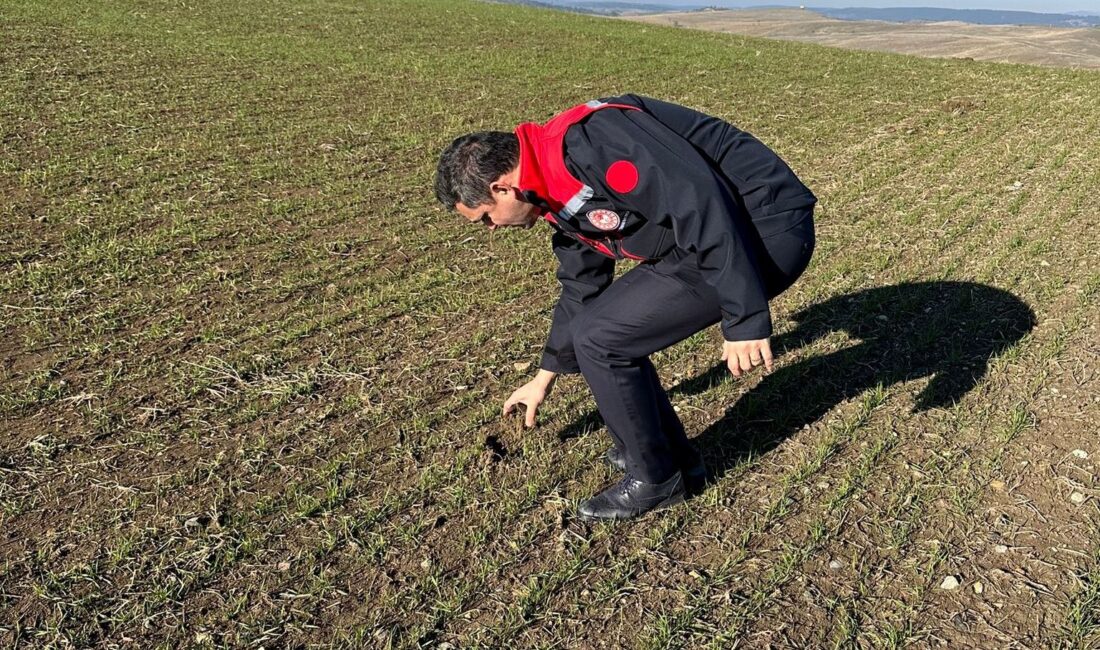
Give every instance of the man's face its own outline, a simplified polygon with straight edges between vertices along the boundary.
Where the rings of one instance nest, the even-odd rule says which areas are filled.
[[[475,207],[467,206],[459,201],[454,208],[464,217],[472,223],[481,222],[491,230],[501,227],[517,227],[530,228],[536,223],[539,217],[539,209],[534,205],[521,200],[518,196],[518,191],[513,187],[507,186],[501,187],[498,183],[494,183],[491,189],[495,203],[485,203]]]

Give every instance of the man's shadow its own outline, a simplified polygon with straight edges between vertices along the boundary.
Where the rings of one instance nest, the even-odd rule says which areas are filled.
[[[1037,324],[1032,309],[1010,293],[984,285],[966,282],[939,281],[902,284],[863,290],[829,299],[793,315],[798,328],[771,341],[776,355],[821,341],[827,352],[782,367],[764,378],[695,439],[715,479],[746,457],[768,451],[809,423],[816,422],[838,404],[875,386],[931,378],[916,398],[915,412],[952,405],[977,384],[987,372],[989,362],[1026,335]],[[728,379],[729,373],[723,362],[701,375],[670,388],[670,396],[699,394]],[[564,439],[581,434],[599,424],[599,413],[593,412],[578,419],[559,434]]]

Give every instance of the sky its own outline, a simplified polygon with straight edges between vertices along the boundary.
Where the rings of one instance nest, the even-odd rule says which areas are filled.
[[[713,4],[732,7],[739,6],[786,5],[831,8],[864,7],[931,7],[961,9],[991,9],[1029,11],[1045,13],[1054,13],[1074,11],[1084,11],[1100,14],[1100,0],[958,0],[954,1],[920,0],[757,0],[753,1],[731,0],[635,0],[639,2],[650,2],[666,5],[700,5]]]

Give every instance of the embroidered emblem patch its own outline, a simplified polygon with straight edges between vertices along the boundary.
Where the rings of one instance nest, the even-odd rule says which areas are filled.
[[[620,216],[614,211],[602,209],[587,211],[586,217],[592,225],[601,230],[606,231],[616,230],[620,225],[621,221]]]

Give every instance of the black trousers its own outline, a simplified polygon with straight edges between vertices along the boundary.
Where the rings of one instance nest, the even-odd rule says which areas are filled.
[[[654,484],[669,479],[682,465],[697,457],[648,356],[717,323],[721,318],[719,298],[715,289],[703,280],[694,254],[677,250],[659,261],[641,264],[623,275],[575,316],[572,323],[574,349],[582,375],[590,387],[602,417],[617,446],[624,452],[629,475]],[[756,241],[760,271],[770,299],[782,293],[800,276],[810,261],[815,243],[812,210],[792,228]]]

